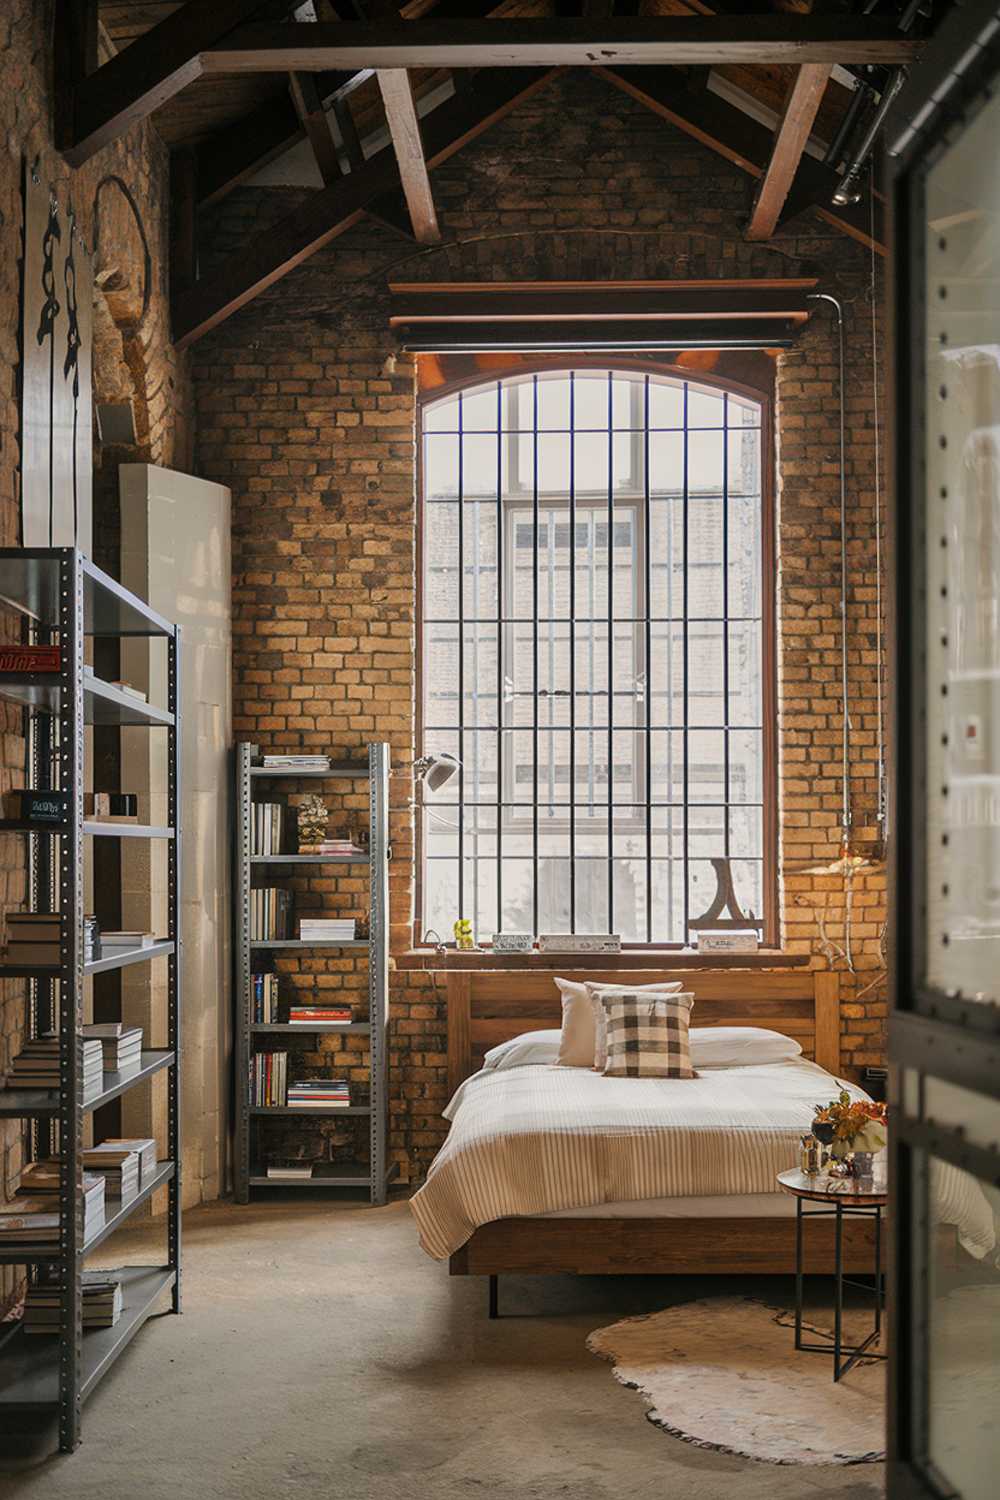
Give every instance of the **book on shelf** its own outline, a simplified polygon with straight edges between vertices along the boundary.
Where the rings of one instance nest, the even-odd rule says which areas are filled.
[[[126,1072],[140,1067],[143,1044],[143,1032],[141,1028],[126,1028],[120,1023],[84,1024],[82,1031],[86,1038],[99,1040],[102,1046],[103,1070],[107,1072]]]
[[[323,754],[289,753],[265,754],[260,760],[261,767],[274,769],[281,768],[310,769],[316,770],[328,769],[331,763],[328,755]]]
[[[7,939],[4,960],[7,964],[16,966],[45,965],[59,965],[61,961],[62,920],[59,913],[44,913],[12,912],[6,916],[6,929]]]
[[[318,855],[333,857],[368,857],[368,850],[349,839],[325,839],[317,842],[299,843],[298,850],[300,854]]]
[[[253,974],[251,978],[252,1012],[252,1024],[275,1024],[278,1019],[279,987],[278,976],[272,972],[259,972]]]
[[[349,1083],[346,1079],[321,1079],[298,1080],[288,1084],[287,1091],[287,1106],[293,1108],[308,1108],[321,1107],[325,1108],[346,1107],[350,1105]]]
[[[312,1179],[313,1169],[312,1163],[286,1166],[267,1166],[266,1173],[268,1180],[275,1181],[295,1182]]]
[[[289,938],[292,924],[292,896],[289,890],[273,887],[256,887],[250,891],[250,941],[281,941]]]
[[[250,1062],[250,1104],[257,1107],[284,1107],[286,1101],[288,1052],[260,1052],[253,1055]]]
[[[93,792],[84,794],[84,813],[87,818],[96,821],[125,823],[138,821],[139,801],[138,794],[117,792]]]
[[[697,949],[698,953],[721,954],[756,953],[759,948],[759,937],[757,931],[753,929],[706,930],[697,932]]]
[[[127,931],[101,931],[100,941],[103,956],[116,956],[119,952],[148,948],[154,946],[157,940],[155,933],[135,930]]]
[[[0,645],[0,672],[32,674],[36,673],[57,672],[61,670],[61,651],[59,645]]]
[[[141,1170],[139,1156],[137,1152],[110,1145],[106,1142],[98,1146],[87,1149],[83,1152],[83,1164],[87,1170],[103,1178],[108,1194],[124,1203],[135,1197],[140,1189]]]
[[[289,1007],[288,1025],[312,1026],[341,1025],[345,1026],[351,1024],[353,1019],[353,1011],[351,1007],[293,1005]]]
[[[146,1187],[158,1169],[158,1152],[155,1138],[108,1138],[101,1144],[101,1148],[127,1150],[136,1154],[139,1160],[140,1176],[140,1187]]]
[[[35,1192],[16,1198],[0,1212],[0,1246],[10,1247],[22,1243],[59,1244],[60,1218],[58,1207],[53,1200],[56,1195],[50,1191]],[[105,1226],[105,1183],[103,1178],[85,1172],[83,1177],[82,1194],[84,1240],[90,1239]]]
[[[356,935],[356,918],[318,918],[302,917],[299,923],[299,936],[301,941],[353,941]]]
[[[57,1036],[51,1033],[43,1037],[26,1042],[13,1061],[7,1080],[9,1086],[24,1088],[56,1089],[60,1086],[59,1041]],[[82,1079],[84,1103],[88,1103],[101,1092],[103,1085],[103,1050],[100,1040],[84,1038],[82,1042]]]
[[[121,1315],[124,1303],[121,1280],[113,1273],[96,1270],[84,1270],[82,1274],[82,1321],[84,1330],[114,1327]],[[61,1303],[58,1285],[35,1285],[28,1288],[25,1298],[22,1325],[24,1333],[55,1335],[60,1331]]]
[[[285,808],[282,803],[258,801],[251,804],[251,855],[256,856],[276,855],[282,853],[284,842],[285,816]]]

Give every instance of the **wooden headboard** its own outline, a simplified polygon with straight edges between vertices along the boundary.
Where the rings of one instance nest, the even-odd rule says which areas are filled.
[[[601,983],[649,985],[659,977],[667,981],[681,980],[696,997],[692,1020],[694,1025],[759,1026],[780,1032],[799,1041],[805,1055],[836,1076],[840,1073],[840,1013],[839,974],[831,971],[735,969],[671,969],[658,976],[655,971],[575,971],[569,966],[559,972],[560,977]],[[446,972],[449,1083],[452,1090],[481,1066],[484,1051],[525,1031],[557,1028],[561,1023],[561,1000],[552,971],[496,970],[452,970]]]

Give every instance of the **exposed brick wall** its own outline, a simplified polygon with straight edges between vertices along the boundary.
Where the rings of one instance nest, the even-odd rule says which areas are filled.
[[[852,812],[857,827],[874,823],[876,621],[873,526],[873,425],[868,252],[807,215],[764,246],[743,242],[750,180],[596,77],[573,73],[549,85],[432,175],[445,244],[423,251],[367,220],[343,236],[195,347],[199,471],[232,487],[234,508],[234,611],[237,733],[272,747],[351,749],[375,735],[390,740],[394,763],[407,768],[413,756],[415,561],[414,368],[405,355],[393,362],[386,280],[705,277],[814,274],[845,303],[848,341],[848,462]],[[795,348],[777,360],[781,844],[786,867],[782,890],[783,945],[820,965],[818,907],[830,940],[843,942],[844,879],[790,872],[838,856],[840,795],[839,518],[837,351],[834,324],[820,310]],[[428,974],[396,974],[392,985],[393,1151],[407,1175],[423,1172],[443,1133],[445,1027],[443,1003]],[[392,941],[397,954],[409,944],[414,885],[410,778],[393,779]],[[241,191],[225,203],[204,236],[219,257],[301,201],[293,190]],[[855,880],[854,948],[861,986],[878,971],[884,880],[878,870]],[[880,1057],[883,1008],[877,992],[845,1006],[844,1051],[854,1067]],[[342,961],[321,964],[324,986],[359,990],[364,975]]]
[[[136,396],[140,421],[146,420],[144,448],[128,456],[186,465],[190,444],[188,388],[184,363],[170,347],[166,290],[167,158],[165,149],[150,127],[140,128],[93,158],[85,167],[73,173],[52,147],[52,4],[31,0],[5,0],[0,9],[0,57],[4,79],[0,97],[0,211],[5,253],[0,259],[0,546],[19,543],[19,353],[23,162],[39,160],[38,172],[64,204],[72,200],[83,241],[92,248],[99,233],[100,247],[95,269],[103,288],[95,293],[97,327],[113,330],[94,369],[94,395],[120,400],[121,382],[108,376],[125,359],[134,370],[126,392]],[[24,751],[21,711],[0,701],[0,793],[23,783]],[[25,841],[20,835],[0,835],[0,907],[5,911],[22,905],[25,897]],[[24,999],[20,983],[0,982],[0,1072],[4,1072],[24,1037]],[[22,1160],[21,1126],[5,1123],[0,1134],[3,1192],[16,1188]],[[141,243],[134,213],[119,186],[104,179],[119,177],[132,193],[151,251],[152,277],[144,316]],[[101,468],[95,470],[95,542],[106,536]],[[0,1307],[15,1285],[14,1269],[0,1270]],[[16,639],[11,621],[3,621],[3,640]]]

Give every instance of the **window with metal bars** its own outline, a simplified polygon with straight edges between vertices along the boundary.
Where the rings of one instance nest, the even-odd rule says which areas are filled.
[[[762,478],[762,403],[738,392],[643,371],[586,367],[497,380],[426,402],[422,408],[421,750],[452,752],[462,763],[459,777],[422,807],[420,925],[448,935],[456,918],[467,917],[481,940],[497,932],[618,932],[628,944],[682,945],[717,891],[712,858],[728,858],[741,908],[771,921],[772,728],[765,721],[769,664],[765,578],[770,576]]]

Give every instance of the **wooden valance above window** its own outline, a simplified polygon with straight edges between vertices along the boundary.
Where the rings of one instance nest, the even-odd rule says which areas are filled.
[[[631,282],[582,282],[390,283],[392,306],[390,321],[404,349],[415,352],[634,350],[672,350],[692,348],[783,348],[792,344],[811,315],[809,296],[817,288],[816,278],[772,279],[674,280]]]

